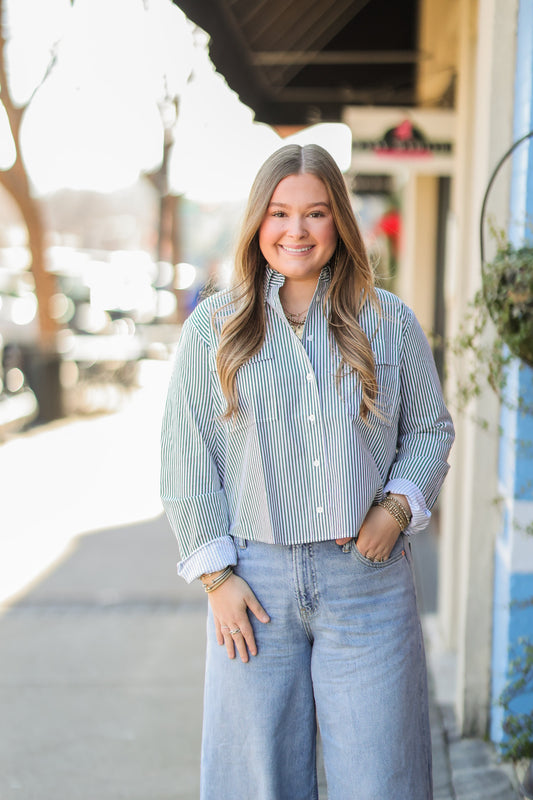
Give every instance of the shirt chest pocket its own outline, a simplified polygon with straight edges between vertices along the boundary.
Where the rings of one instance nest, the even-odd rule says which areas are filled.
[[[262,421],[275,420],[279,418],[279,388],[275,367],[275,359],[269,347],[263,347],[261,351],[253,356],[243,365],[239,368],[236,377],[239,405],[239,412],[232,425],[236,428],[245,426]],[[216,368],[216,358],[214,353],[210,358],[210,369],[215,380],[219,384]]]
[[[400,407],[400,380],[399,363],[390,363],[392,359],[383,360],[376,359],[375,370],[378,387],[378,394],[376,400],[376,405],[380,414],[370,413],[368,419],[371,424],[377,423],[389,427],[393,426],[398,420]],[[360,380],[356,372],[342,378],[341,391],[348,413],[354,418],[359,416],[362,394]]]

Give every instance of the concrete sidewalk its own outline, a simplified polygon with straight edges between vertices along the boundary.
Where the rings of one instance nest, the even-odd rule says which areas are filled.
[[[462,739],[459,734],[453,709],[455,674],[455,657],[443,649],[438,632],[436,616],[432,615],[423,615],[423,623],[428,663],[430,691],[430,714],[434,770],[434,800],[515,800],[523,796],[517,791],[517,780],[512,766],[499,762],[495,749],[490,743],[479,739]]]
[[[188,587],[174,576],[175,546],[163,516],[154,520],[84,535],[75,540],[63,561],[15,603],[5,605],[0,619],[0,695],[2,704],[0,746],[0,799],[5,800],[196,800],[198,795],[205,619],[205,595],[198,584]],[[461,740],[456,733],[450,702],[450,657],[439,648],[433,616],[424,616],[431,671],[431,716],[435,769],[435,800],[509,800],[518,796],[512,789],[508,772],[496,764],[491,746],[476,740]],[[321,771],[321,800],[327,798]]]

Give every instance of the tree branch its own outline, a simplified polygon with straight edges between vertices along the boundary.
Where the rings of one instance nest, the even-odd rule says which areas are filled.
[[[19,153],[20,127],[24,110],[26,106],[16,107],[10,94],[5,61],[5,46],[6,42],[4,34],[4,16],[5,10],[3,0],[0,0],[0,100],[3,104],[7,113],[17,153]]]

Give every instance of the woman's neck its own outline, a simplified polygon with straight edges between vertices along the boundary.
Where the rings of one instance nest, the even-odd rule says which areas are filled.
[[[280,301],[285,311],[294,314],[300,314],[306,311],[310,304],[315,292],[318,281],[314,279],[311,281],[299,281],[292,279],[287,279],[279,291]]]

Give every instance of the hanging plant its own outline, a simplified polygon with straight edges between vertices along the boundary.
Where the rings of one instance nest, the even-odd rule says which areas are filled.
[[[533,367],[533,247],[525,246],[517,249],[510,242],[501,242],[495,257],[484,269],[483,280],[483,296],[490,315],[501,337],[512,353]]]
[[[506,160],[521,143],[533,136],[533,129],[512,145],[498,162],[489,180],[482,204],[479,227],[482,281],[481,287],[470,302],[457,335],[447,341],[448,351],[458,359],[455,404],[460,411],[466,410],[471,400],[479,395],[488,384],[505,406],[517,409],[522,413],[533,414],[533,404],[522,396],[511,398],[507,396],[508,366],[517,357],[526,365],[533,367],[533,242],[517,247],[508,241],[504,232],[491,227],[490,231],[496,242],[496,254],[490,262],[485,259],[485,215],[489,194],[500,169]],[[477,418],[477,422],[485,428],[489,428],[489,421]],[[491,322],[496,328],[498,336],[494,337],[490,332]]]
[[[499,161],[490,178],[483,201],[480,219],[480,241],[482,276],[482,294],[488,310],[498,332],[512,354],[520,358],[528,365],[533,366],[533,245],[526,244],[518,249],[501,234],[497,235],[498,245],[496,255],[491,262],[486,262],[484,255],[484,228],[485,212],[490,190],[501,167],[514,150],[524,141],[533,136],[532,130],[514,143]]]

